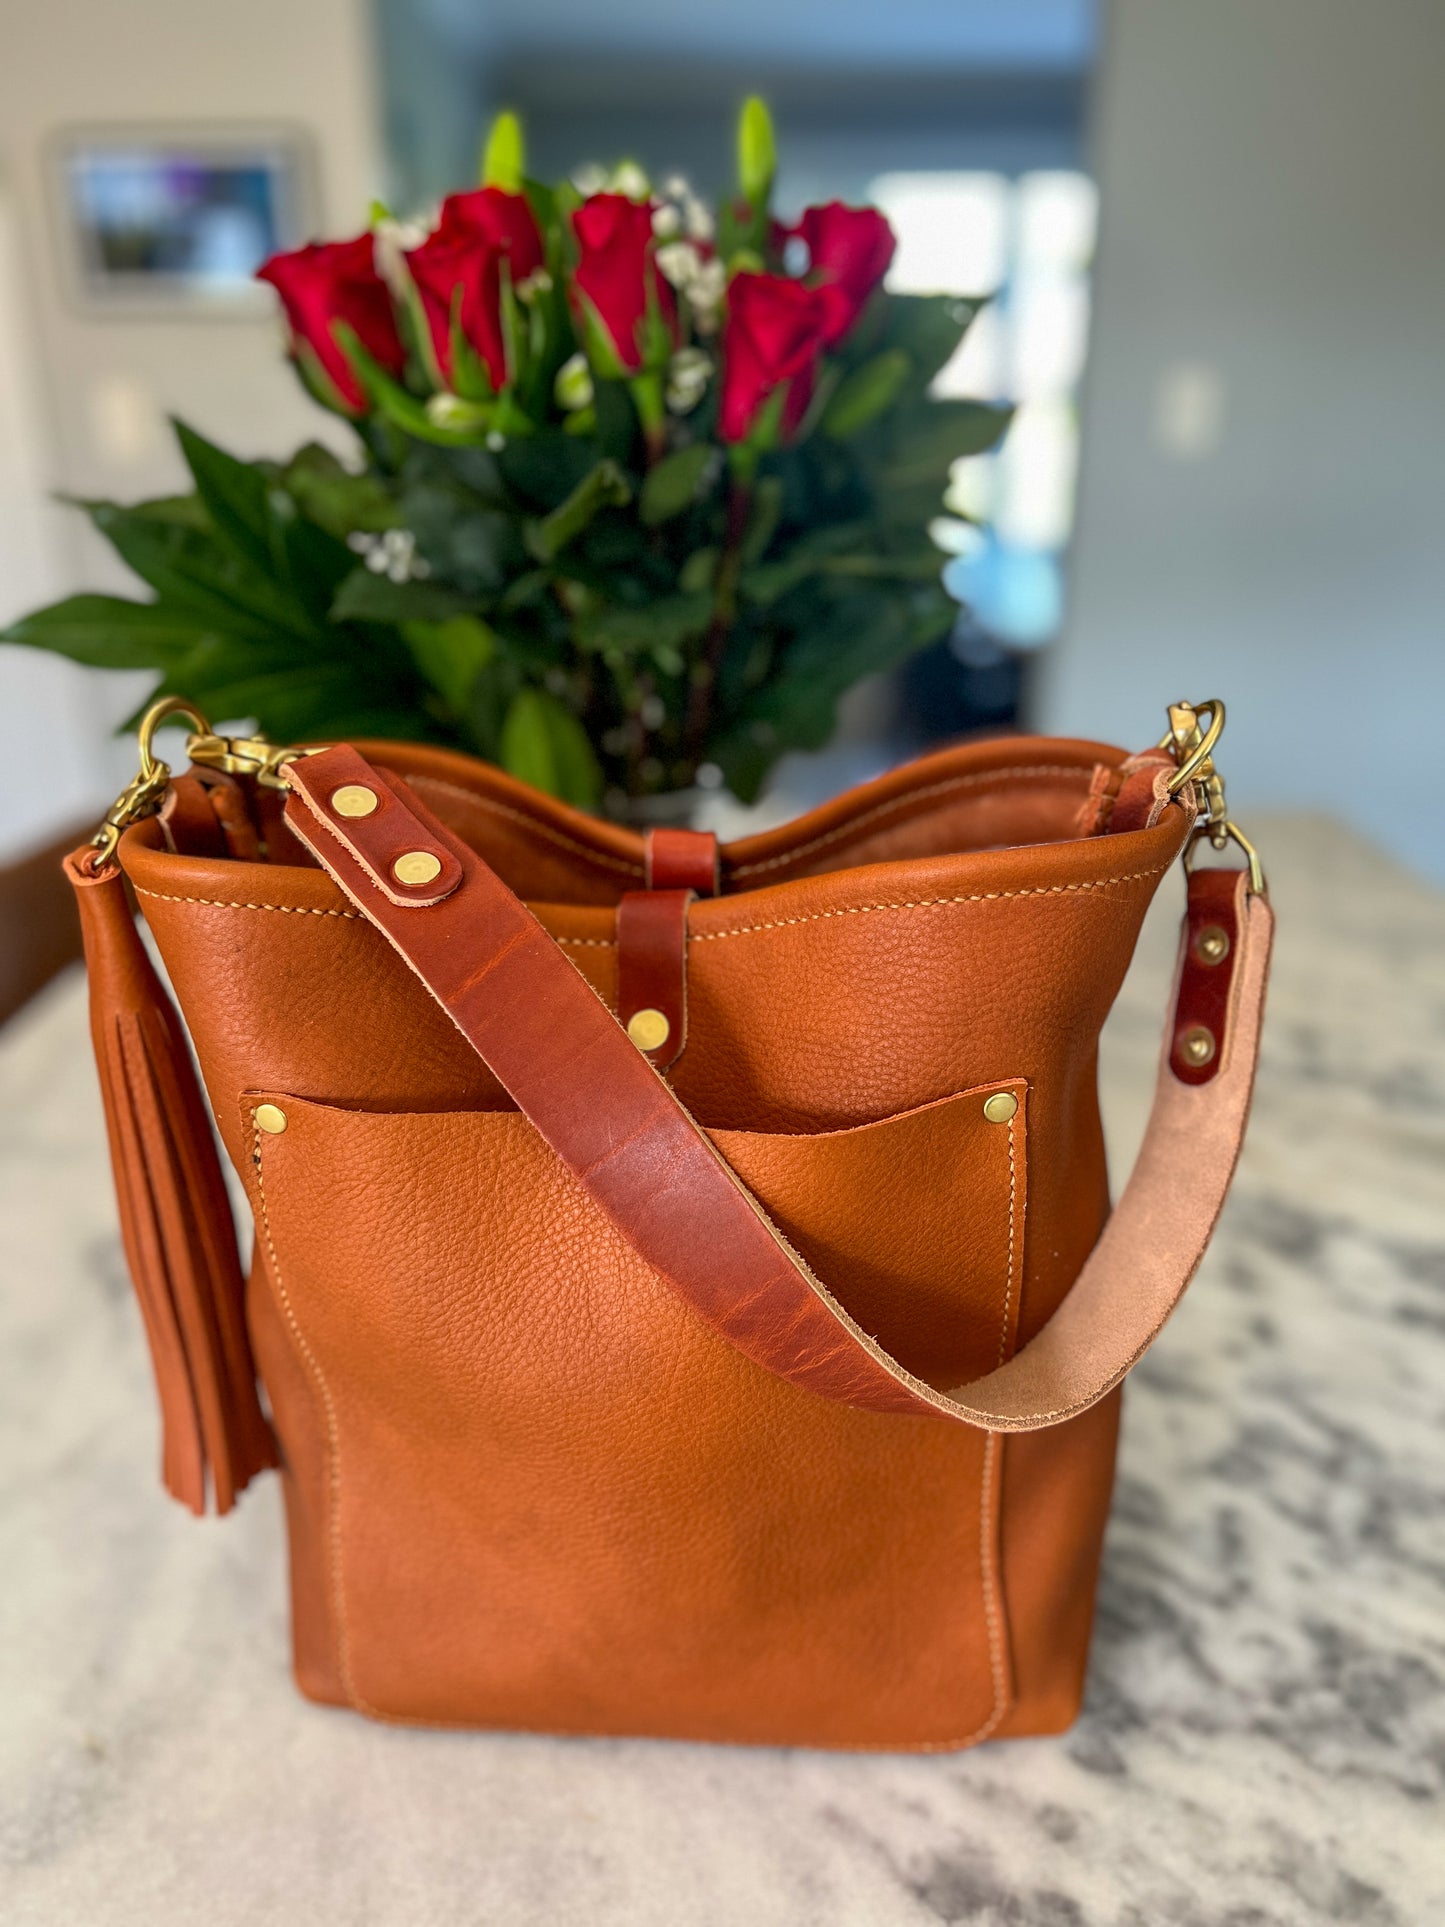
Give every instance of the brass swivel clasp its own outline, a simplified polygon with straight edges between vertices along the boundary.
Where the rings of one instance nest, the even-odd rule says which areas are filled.
[[[1228,814],[1223,776],[1214,762],[1214,752],[1225,727],[1225,705],[1219,698],[1196,703],[1180,702],[1168,705],[1169,728],[1158,746],[1173,753],[1177,767],[1168,784],[1170,795],[1178,795],[1192,783],[1199,806],[1199,819],[1184,852],[1184,869],[1191,869],[1201,840],[1207,838],[1214,849],[1222,851],[1233,841],[1246,857],[1249,873],[1249,888],[1252,894],[1268,894],[1259,852]]]
[[[196,726],[186,741],[190,762],[234,775],[249,776],[266,788],[284,789],[283,770],[288,763],[313,752],[313,748],[275,746],[260,737],[227,737],[217,734],[204,714],[193,704],[179,696],[165,696],[148,706],[136,731],[140,770],[113,804],[91,842],[97,853],[90,866],[96,875],[114,862],[121,834],[130,825],[159,812],[171,780],[171,767],[154,754],[154,738],[161,725],[180,717]]]

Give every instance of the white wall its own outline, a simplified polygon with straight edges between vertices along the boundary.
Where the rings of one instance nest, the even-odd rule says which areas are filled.
[[[327,436],[327,418],[303,398],[282,360],[278,324],[265,307],[246,319],[102,315],[76,301],[65,238],[55,221],[54,138],[68,127],[87,124],[203,129],[285,123],[309,133],[316,166],[312,218],[320,232],[345,233],[362,225],[379,177],[367,0],[88,0],[0,1],[0,621],[75,587],[136,587],[76,516],[42,506],[49,489],[133,497],[179,487],[182,473],[164,422],[174,412],[242,455],[286,451],[307,437]],[[0,646],[0,860],[104,806],[131,770],[130,750],[111,741],[111,729],[134,703],[136,678],[102,679],[27,651]]]
[[[1044,680],[1041,726],[1139,743],[1158,732],[1166,699],[1221,694],[1230,710],[1223,765],[1238,812],[1263,803],[1331,807],[1420,867],[1445,878],[1436,780],[1445,684],[1445,3],[1418,0],[1113,0],[1095,122],[1102,228],[1084,428],[1079,532],[1067,635]]]

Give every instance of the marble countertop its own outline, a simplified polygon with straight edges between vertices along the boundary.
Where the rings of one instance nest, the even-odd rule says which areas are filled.
[[[1232,1202],[1199,1282],[1130,1387],[1085,1713],[1069,1735],[929,1758],[849,1756],[389,1730],[303,1703],[290,1685],[279,1492],[266,1480],[230,1519],[197,1524],[160,1494],[147,1362],[117,1243],[79,981],[62,979],[0,1036],[0,1911],[6,1923],[316,1923],[810,1927],[977,1923],[979,1927],[1426,1927],[1445,1914],[1445,901],[1323,823],[1258,823],[1282,926],[1256,1118]],[[1106,1110],[1117,1169],[1143,1126],[1176,911],[1173,898],[1151,922],[1106,1042]]]

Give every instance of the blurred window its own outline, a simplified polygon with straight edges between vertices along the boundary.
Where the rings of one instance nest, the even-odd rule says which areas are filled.
[[[934,384],[939,396],[1016,401],[1019,411],[1001,450],[957,462],[936,536],[951,555],[947,580],[987,630],[1013,648],[1034,648],[1054,639],[1062,616],[1062,563],[1072,528],[1078,452],[1077,392],[1087,347],[1090,266],[1096,227],[1096,192],[1089,177],[1075,170],[1044,170],[1012,175],[992,171],[887,173],[871,182],[870,197],[890,216],[899,242],[888,285],[899,292],[986,295],[992,298]]]

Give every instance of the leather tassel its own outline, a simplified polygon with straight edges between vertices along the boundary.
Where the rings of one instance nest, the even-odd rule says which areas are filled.
[[[120,869],[113,864],[97,876],[89,871],[94,852],[87,847],[68,858],[64,867],[77,895],[90,988],[91,1029],[106,1118],[124,1247],[148,1336],[162,1417],[162,1479],[168,1491],[199,1515],[206,1511],[207,1474],[216,1513],[226,1513],[254,1474],[276,1463],[274,1440],[260,1405],[244,1315],[244,1291],[233,1222],[210,1125],[180,1022],[136,930]]]

